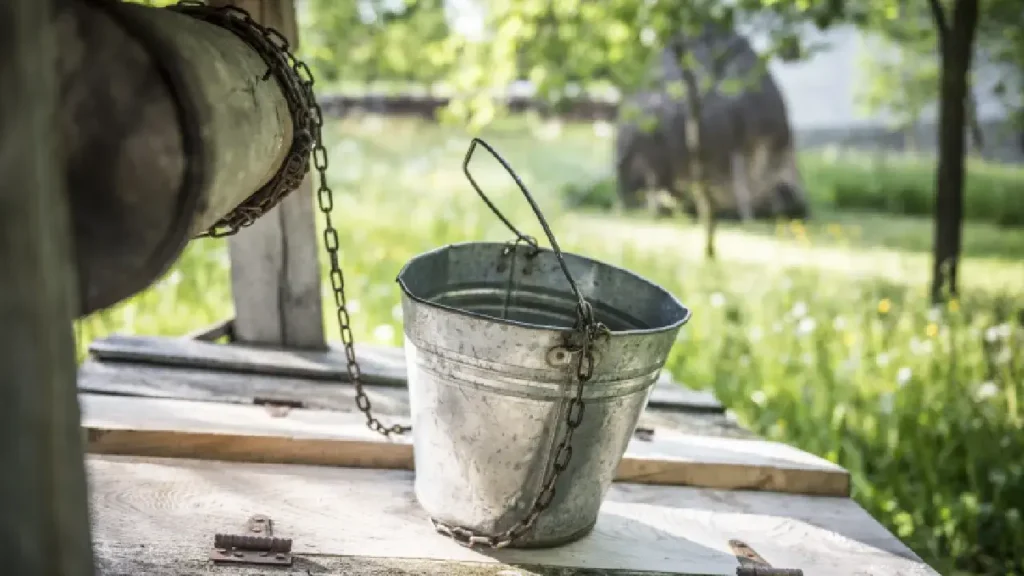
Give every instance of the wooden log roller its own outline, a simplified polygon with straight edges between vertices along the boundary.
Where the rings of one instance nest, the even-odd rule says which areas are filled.
[[[296,107],[309,114],[310,104],[291,98],[280,72],[248,37],[189,13],[189,7],[157,8],[108,0],[80,0],[69,3],[56,15],[60,109],[58,122],[63,150],[82,315],[104,308],[143,290],[169,269],[190,239],[205,235],[214,226],[218,231],[247,225],[296,187],[308,168],[308,144],[293,127]]]

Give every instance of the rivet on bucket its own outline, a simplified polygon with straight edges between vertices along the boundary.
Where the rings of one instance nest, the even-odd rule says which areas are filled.
[[[679,330],[691,313],[667,291],[626,270],[561,251],[536,202],[505,161],[484,142],[474,138],[464,161],[464,172],[478,194],[517,237],[510,243],[465,243],[440,248],[413,258],[400,272],[409,390],[413,421],[416,497],[438,530],[466,546],[548,547],[579,539],[593,528],[601,505],[649,395]],[[523,235],[496,209],[474,180],[467,167],[478,143],[492,153],[511,174],[545,230],[552,249],[540,248],[535,239]]]

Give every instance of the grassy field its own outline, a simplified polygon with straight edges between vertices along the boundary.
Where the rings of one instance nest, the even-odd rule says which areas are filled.
[[[942,308],[931,308],[926,297],[931,231],[929,220],[888,215],[838,215],[826,206],[810,222],[723,227],[719,239],[719,260],[704,262],[699,230],[683,219],[667,221],[565,209],[565,186],[593,181],[605,176],[611,146],[605,131],[586,127],[521,126],[508,123],[494,127],[485,137],[511,162],[544,208],[562,247],[636,271],[677,294],[694,312],[667,364],[676,378],[694,388],[712,388],[746,425],[765,437],[790,443],[846,466],[853,475],[855,499],[944,574],[958,568],[988,574],[1024,574],[1024,366],[1024,230],[973,221],[966,226],[961,298]],[[470,140],[457,130],[408,122],[354,119],[330,124],[329,147],[345,271],[358,341],[399,346],[402,336],[396,272],[413,255],[449,242],[510,239],[509,233],[476,197],[461,173],[461,161]],[[225,242],[204,239],[193,243],[175,268],[155,286],[130,301],[77,323],[81,354],[91,339],[116,331],[151,334],[181,334],[232,314]],[[529,210],[496,164],[482,155],[472,163],[477,178],[515,222],[542,239]],[[839,181],[812,157],[818,171],[808,183]],[[328,309],[324,323],[332,336],[338,329]]]

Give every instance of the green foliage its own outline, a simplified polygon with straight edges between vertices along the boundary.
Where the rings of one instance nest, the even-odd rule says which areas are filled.
[[[453,111],[473,125],[483,125],[495,116],[494,102],[478,95],[488,91],[499,92],[516,79],[531,79],[540,97],[554,102],[582,88],[608,87],[631,92],[652,82],[651,66],[663,49],[674,43],[679,49],[681,67],[699,76],[701,94],[718,86],[730,56],[724,48],[697,63],[692,40],[714,28],[731,30],[741,20],[769,36],[769,47],[760,55],[766,60],[781,52],[792,59],[808,54],[797,33],[797,26],[811,21],[823,27],[846,17],[847,3],[835,1],[814,3],[798,0],[741,0],[729,3],[712,0],[696,0],[683,3],[618,0],[604,2],[524,0],[502,0],[489,3],[487,26],[492,33],[477,45],[476,67],[486,67],[486,73],[466,72],[455,90],[476,95],[456,105]]]
[[[927,275],[931,226],[926,220],[860,215],[819,215],[813,222],[722,228],[717,263],[700,259],[700,231],[680,221],[663,222],[564,212],[560,190],[601,177],[611,145],[589,126],[570,126],[534,125],[531,133],[512,120],[497,120],[483,134],[514,166],[539,202],[564,248],[633,270],[664,286],[696,311],[667,362],[674,377],[696,388],[710,388],[756,433],[797,446],[841,464],[852,472],[855,499],[945,575],[954,566],[981,574],[1020,574],[1023,569],[1024,512],[1024,298],[1022,292],[1024,232],[971,223],[965,229],[964,292],[972,296],[940,309],[929,305],[921,279]],[[329,124],[328,154],[345,161],[331,163],[346,282],[357,341],[399,346],[402,336],[397,272],[411,256],[450,242],[509,239],[509,233],[474,194],[460,170],[469,137],[456,128],[371,119]],[[128,302],[78,322],[80,351],[94,338],[115,331],[180,334],[231,314],[227,247],[221,239],[192,242],[180,262],[158,284]],[[544,238],[528,207],[497,163],[482,156],[471,167],[482,187],[523,231]],[[844,174],[843,181],[870,181],[872,170]],[[324,311],[328,335],[336,335],[337,323],[329,309]],[[804,158],[807,180],[824,179]],[[837,163],[817,165],[821,171],[839,169]],[[332,301],[325,281],[324,302]]]
[[[914,41],[909,40],[901,43],[885,38],[871,38],[869,42],[862,45],[858,57],[858,71],[866,78],[857,84],[855,98],[862,111],[869,115],[887,113],[892,119],[893,128],[906,130],[916,126],[925,110],[936,103],[939,90],[939,61],[936,55],[936,44],[933,38],[922,34]]]
[[[301,56],[313,69],[316,78],[326,83],[345,81],[367,83],[379,80],[396,80],[429,85],[439,82],[449,74],[456,42],[450,34],[443,0],[363,0],[359,1],[309,0],[306,13],[302,15],[302,29]]]
[[[871,47],[862,54],[860,66],[865,79],[858,94],[860,104],[866,113],[887,112],[893,115],[897,128],[911,127],[928,106],[935,105],[939,98],[939,36],[927,1],[887,5],[863,22],[865,29],[872,34]],[[973,80],[979,64],[997,68],[1001,78],[993,88],[995,95],[1003,100],[1012,114],[1024,120],[1024,39],[1024,13],[1019,0],[980,0],[978,29],[974,50],[975,68],[972,72],[972,90],[977,98],[982,88]],[[948,19],[952,13],[951,2],[942,2]]]

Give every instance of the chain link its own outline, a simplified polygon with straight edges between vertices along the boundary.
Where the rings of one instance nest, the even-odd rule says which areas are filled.
[[[310,157],[319,178],[319,185],[316,192],[317,204],[325,219],[323,239],[330,266],[329,277],[336,306],[336,314],[344,347],[349,381],[354,385],[356,406],[365,415],[367,427],[386,437],[408,433],[412,427],[395,424],[387,426],[373,415],[371,402],[365,391],[355,349],[345,291],[345,280],[340,264],[340,240],[331,218],[334,205],[333,193],[327,182],[328,154],[322,140],[323,114],[313,92],[314,79],[307,65],[291,54],[289,41],[276,30],[259,24],[243,9],[233,6],[210,6],[199,0],[184,0],[168,8],[232,31],[261,55],[270,68],[262,80],[276,79],[285,95],[293,121],[293,142],[284,165],[266,186],[199,237],[218,237],[229,236],[250,225],[287,195],[299,187],[309,170]],[[565,434],[557,446],[543,485],[526,516],[498,535],[487,535],[430,518],[436,530],[464,546],[473,547],[504,548],[528,532],[540,516],[555,500],[557,480],[571,463],[573,435],[582,422],[585,406],[583,395],[585,384],[593,377],[594,357],[592,347],[595,341],[610,334],[606,326],[596,321],[590,304],[581,299],[577,322],[566,341],[566,350],[577,355],[575,367],[567,369],[570,381],[575,380],[576,385],[565,412]],[[536,250],[536,239],[529,243]]]
[[[293,142],[284,165],[266,186],[201,236],[219,237],[233,235],[272,208],[285,196],[299,187],[309,170],[310,156],[320,181],[316,194],[318,206],[325,218],[324,243],[329,259],[330,271],[329,276],[336,306],[336,315],[345,352],[348,377],[356,390],[355,402],[358,409],[365,415],[367,427],[386,437],[408,433],[412,427],[395,424],[387,426],[373,415],[371,402],[365,391],[360,368],[357,360],[345,293],[345,280],[340,264],[340,241],[331,217],[334,206],[333,193],[327,184],[328,155],[322,139],[323,114],[313,92],[314,79],[307,65],[292,54],[288,40],[277,30],[259,24],[243,9],[233,6],[209,6],[203,2],[185,0],[168,8],[221,27],[234,33],[259,53],[270,67],[263,80],[277,79],[289,106],[293,123]]]

